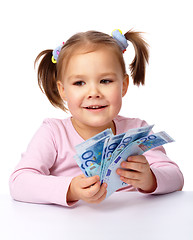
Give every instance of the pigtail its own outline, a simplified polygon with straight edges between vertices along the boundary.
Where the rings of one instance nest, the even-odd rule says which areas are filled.
[[[40,53],[35,60],[34,66],[36,66],[36,65],[40,59],[42,56],[42,58],[39,64],[38,69],[37,75],[38,79],[38,84],[43,93],[45,93],[47,97],[53,106],[61,108],[63,110],[65,110],[63,103],[63,101],[60,96],[58,91],[57,84],[57,71],[56,64],[55,64],[51,61],[52,55],[53,50],[45,50]]]
[[[145,81],[145,75],[146,63],[148,63],[149,57],[148,45],[141,36],[139,32],[134,32],[130,30],[126,33],[124,35],[128,41],[132,42],[133,45],[135,50],[135,56],[131,64],[130,65],[131,76],[133,79],[134,84],[139,86],[140,84],[144,85]]]

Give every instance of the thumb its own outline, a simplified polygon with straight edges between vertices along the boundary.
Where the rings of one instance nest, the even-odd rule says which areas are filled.
[[[91,186],[100,180],[100,177],[97,175],[90,177],[86,177],[83,179],[82,177],[81,186],[82,188],[86,188]]]

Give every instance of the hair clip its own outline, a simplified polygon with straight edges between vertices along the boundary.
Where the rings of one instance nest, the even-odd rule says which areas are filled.
[[[123,53],[125,52],[127,47],[128,47],[128,43],[126,38],[125,37],[122,33],[123,32],[119,29],[115,29],[114,31],[113,29],[111,36],[112,34],[112,36],[117,42],[117,43],[120,47]]]
[[[54,49],[52,53],[52,58],[51,59],[54,64],[56,64],[58,59],[59,54],[63,45],[64,45],[64,41],[63,44]]]

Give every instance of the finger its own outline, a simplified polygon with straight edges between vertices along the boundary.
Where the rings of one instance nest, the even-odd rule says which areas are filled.
[[[93,194],[92,201],[98,201],[105,193],[107,188],[107,184],[105,183],[103,183],[98,192],[94,195]]]
[[[97,175],[90,177],[85,177],[81,179],[80,186],[83,188],[87,188],[91,186],[100,180],[100,177]]]
[[[136,188],[139,188],[140,184],[140,181],[135,179],[130,179],[122,177],[120,177],[120,180],[128,184],[129,185],[131,185]]]
[[[120,175],[120,176],[125,178],[139,180],[141,177],[141,173],[136,171],[130,171],[122,169],[117,169],[117,174]]]
[[[96,204],[101,202],[102,201],[106,198],[107,191],[106,187],[107,189],[107,185],[105,186],[106,185],[102,185],[99,192],[95,195],[88,201],[91,203],[96,203]]]
[[[146,160],[145,156],[141,155],[137,155],[135,156],[131,156],[127,158],[127,161],[130,162],[147,163],[147,158]]]
[[[89,187],[84,189],[84,194],[86,198],[93,198],[93,196],[95,196],[100,190],[100,181],[97,182],[93,185]]]
[[[133,162],[124,161],[121,163],[121,167],[127,170],[141,172],[145,172],[145,171],[147,168],[147,163],[143,163]]]
[[[104,194],[96,201],[94,202],[97,204],[103,201],[104,200],[105,200],[107,194],[107,190],[105,190]]]

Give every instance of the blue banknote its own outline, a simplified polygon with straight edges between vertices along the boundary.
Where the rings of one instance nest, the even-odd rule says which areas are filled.
[[[75,147],[77,153],[78,154],[74,156],[74,158],[83,172],[86,176],[89,176],[85,169],[90,166],[94,163],[96,163],[99,165],[100,165],[105,139],[110,137],[110,136],[114,134],[112,133],[111,129],[107,129],[102,132],[91,138],[80,144]]]
[[[120,142],[111,154],[110,157],[111,158],[106,157],[102,171],[101,176],[101,182],[103,183],[105,175],[109,167],[113,160],[114,159],[130,144],[136,140],[146,136],[149,134],[153,127],[153,125],[149,126],[148,126],[132,129],[128,130],[121,138],[121,140]]]
[[[110,164],[113,153],[119,145],[123,138],[125,134],[125,133],[117,135],[111,137],[108,139],[107,146],[104,147],[106,147],[105,152],[102,157],[101,163],[100,176],[99,174],[101,181],[102,181],[104,174],[106,171],[106,167],[107,169],[109,164]]]
[[[145,152],[156,147],[163,145],[167,143],[175,141],[165,132],[163,131],[158,133],[152,134],[137,140],[132,143],[125,148],[113,161],[109,167],[106,173],[106,175],[104,179],[104,182],[106,182],[108,186],[107,189],[107,194],[106,198],[108,198],[112,193],[120,188],[125,187],[127,184],[121,181],[119,176],[116,172],[116,170],[121,167],[120,166],[121,162],[126,160],[130,156],[141,155]]]
[[[85,168],[85,171],[89,177],[96,175],[99,175],[100,177],[100,164],[98,164],[94,162],[93,161],[92,165],[89,166]]]
[[[119,168],[122,161],[126,160],[129,156],[136,155],[140,155],[147,151],[151,149],[170,142],[174,141],[168,134],[163,131],[155,134],[149,134],[153,127],[153,125],[147,126],[128,130],[126,133],[121,134],[117,135],[113,135],[112,131],[108,129],[100,133],[75,147],[77,153],[74,157],[77,163],[83,172],[88,178],[95,175],[99,175],[101,183],[106,182],[108,186],[107,189],[107,194],[106,198],[109,197],[112,193],[120,188],[125,187],[127,184],[121,181],[119,176],[116,172],[117,168]]]
[[[123,137],[121,142],[118,146],[113,153],[113,156],[111,157],[115,158],[118,154],[119,155],[122,150],[125,149],[126,146],[136,140],[146,136],[149,134],[152,129],[154,125],[149,125],[151,126],[146,126],[138,128],[128,130],[125,134],[124,137]]]

